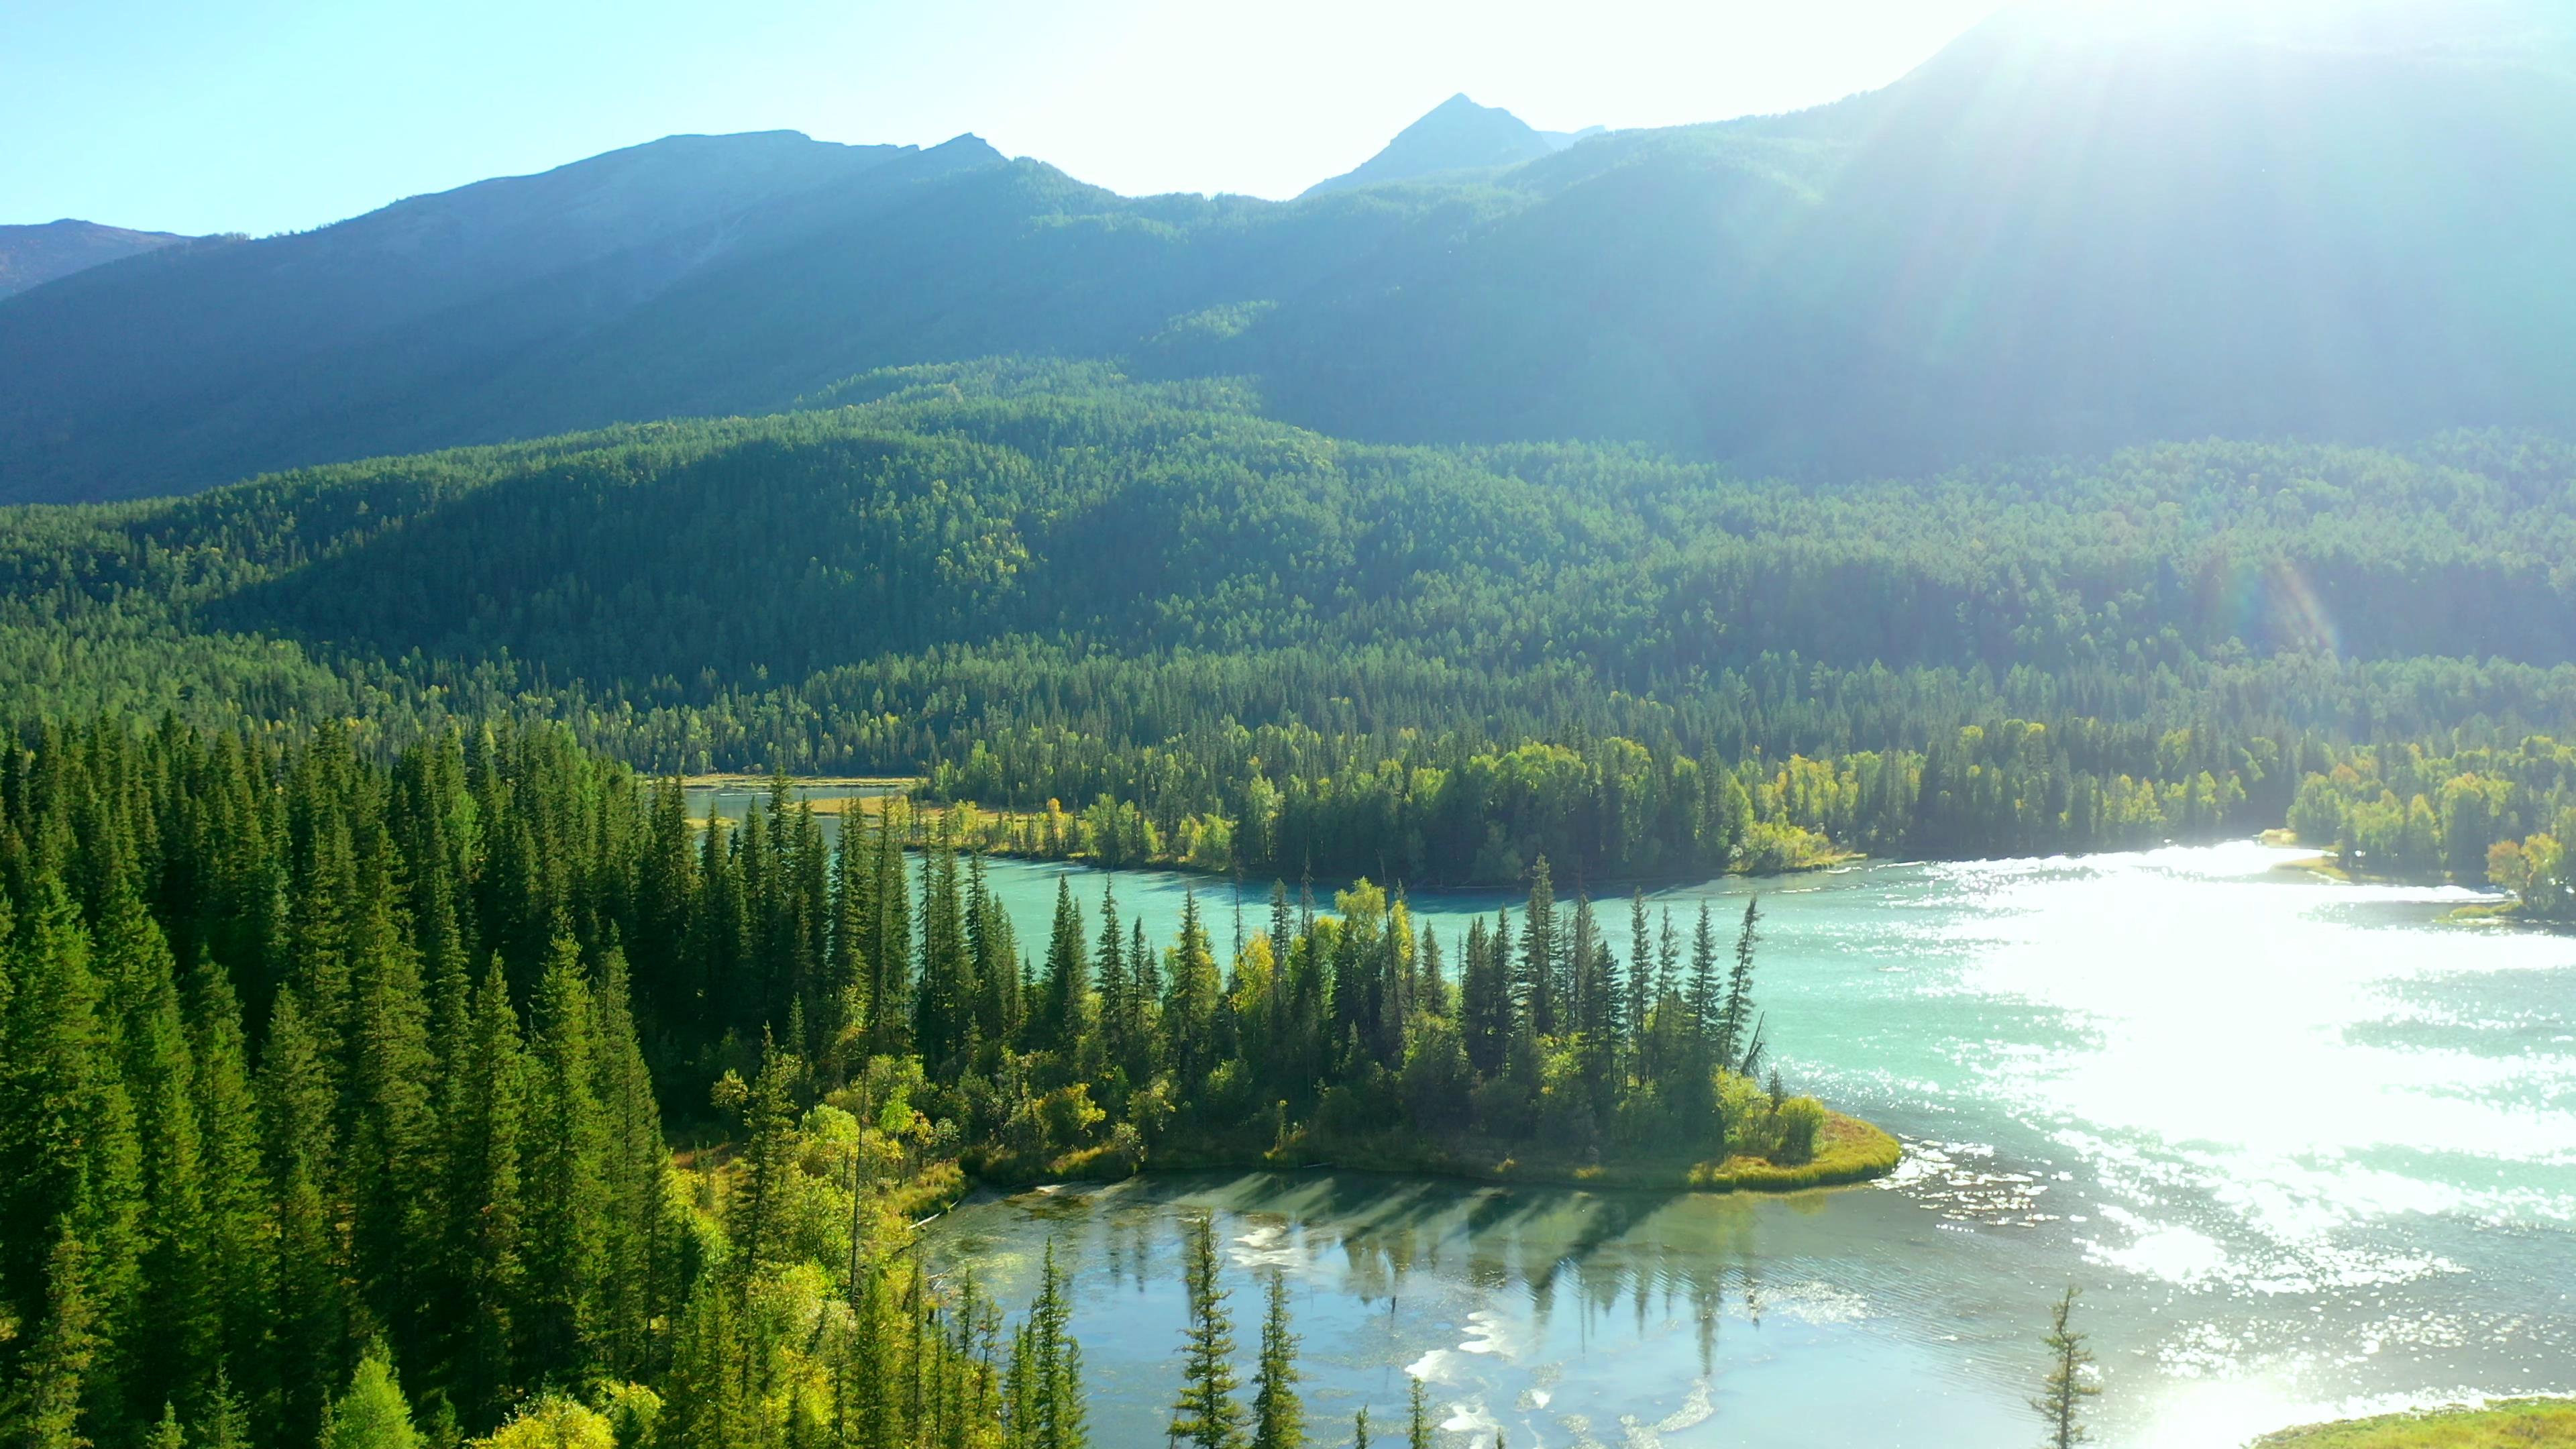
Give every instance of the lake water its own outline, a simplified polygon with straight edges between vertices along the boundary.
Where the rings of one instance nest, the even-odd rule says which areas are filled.
[[[1992,1446],[2034,1441],[2046,1301],[2073,1282],[2102,1367],[2096,1443],[2205,1449],[2288,1423],[2460,1397],[2576,1390],[2576,939],[2442,919],[2468,892],[2286,879],[2278,852],[2248,844],[2050,861],[1883,866],[1660,892],[1685,931],[1703,899],[1728,918],[1758,889],[1766,916],[1757,987],[1788,1082],[1899,1133],[1910,1153],[1896,1178],[1871,1187],[1777,1198],[1579,1192],[1325,1172],[1147,1179],[974,1202],[938,1225],[933,1250],[1020,1306],[1049,1239],[1072,1272],[1097,1444],[1161,1443],[1183,1317],[1177,1257],[1185,1214],[1217,1213],[1247,1379],[1260,1317],[1260,1273],[1287,1275],[1321,1444],[1347,1443],[1350,1411],[1368,1404],[1375,1438],[1401,1440],[1408,1374],[1427,1380],[1446,1445],[1561,1445]],[[1234,930],[1230,885],[1129,872],[1115,879],[1122,914],[1167,943],[1194,885],[1221,950]],[[1070,875],[1093,925],[1102,872],[997,862],[991,874],[1026,943],[1043,942],[1058,878]],[[1502,897],[1440,894],[1412,903],[1446,935]],[[1246,893],[1246,930],[1267,922],[1266,889]],[[1602,907],[1613,941],[1626,942],[1626,905]]]

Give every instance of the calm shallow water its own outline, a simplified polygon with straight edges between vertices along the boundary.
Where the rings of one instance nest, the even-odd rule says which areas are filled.
[[[1259,1322],[1259,1272],[1284,1271],[1294,1293],[1311,1413],[1341,1437],[1358,1403],[1400,1438],[1408,1372],[1428,1381],[1449,1444],[1576,1445],[1992,1445],[2031,1439],[2045,1301],[2075,1282],[2105,1371],[2096,1441],[2115,1446],[2219,1446],[2284,1423],[2466,1395],[2576,1391],[2576,940],[2440,920],[2467,892],[2298,882],[2269,872],[2279,853],[2244,845],[2053,861],[1875,866],[1767,882],[1731,881],[1650,896],[1686,931],[1702,899],[1728,916],[1758,887],[1766,916],[1758,988],[1787,1078],[1907,1139],[1908,1165],[1887,1184],[1783,1199],[1592,1193],[1331,1173],[1147,1180],[976,1203],[941,1224],[935,1249],[1018,1305],[1049,1238],[1072,1271],[1099,1443],[1160,1442],[1182,1314],[1177,1262],[1184,1213],[1218,1212],[1247,1370]],[[1122,914],[1167,943],[1193,885],[1222,949],[1233,932],[1229,885],[1129,872],[1115,879]],[[1058,878],[1070,876],[1093,925],[1102,872],[997,861],[991,873],[1026,942],[1043,941]],[[1447,936],[1502,897],[1442,894],[1412,903]],[[1601,907],[1614,942],[1626,941],[1626,902]],[[1246,895],[1246,929],[1267,922],[1266,889]]]

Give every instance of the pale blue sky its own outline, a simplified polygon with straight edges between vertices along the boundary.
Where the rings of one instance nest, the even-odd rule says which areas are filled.
[[[667,134],[785,128],[836,141],[933,143],[965,131],[1123,192],[1227,190],[1282,197],[1358,163],[1417,115],[1458,90],[1545,128],[1662,125],[1797,108],[1887,83],[1997,7],[1997,0],[1490,0],[1480,4],[1361,0],[910,0],[744,0],[723,6],[654,0],[453,0],[432,4],[326,0],[0,0],[0,223],[71,216],[152,230],[273,232],[318,226],[409,195],[554,165]]]

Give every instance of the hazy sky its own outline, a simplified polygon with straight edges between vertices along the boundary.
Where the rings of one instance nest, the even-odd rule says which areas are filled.
[[[1718,0],[1408,3],[1404,0],[904,0],[734,0],[726,5],[649,0],[443,0],[436,4],[317,0],[0,0],[0,223],[75,217],[158,230],[270,232],[319,226],[408,195],[550,166],[668,134],[786,128],[837,141],[934,143],[965,131],[1122,192],[1226,190],[1281,197],[1357,164],[1422,112],[1458,90],[1548,129],[1672,124],[1802,107],[1887,83],[1997,7],[1997,0]]]

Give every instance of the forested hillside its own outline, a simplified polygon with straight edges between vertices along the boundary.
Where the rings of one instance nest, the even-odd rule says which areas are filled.
[[[2207,443],[1823,488],[1746,479],[1634,450],[1570,445],[1438,450],[1351,444],[1262,419],[1222,386],[1131,384],[1100,368],[980,366],[855,378],[836,396],[871,400],[770,418],[672,424],[281,475],[175,502],[12,512],[0,558],[0,701],[19,713],[110,710],[232,727],[355,718],[373,749],[495,714],[566,720],[585,742],[652,770],[925,771],[936,795],[1022,810],[1123,801],[1158,845],[1217,868],[1438,881],[1517,879],[1540,854],[1593,881],[1797,862],[1836,848],[1943,856],[2076,849],[2280,826],[2305,775],[2330,771],[2350,746],[2518,749],[2526,735],[2576,733],[2574,453],[2521,435],[2455,434],[2403,451]],[[2487,833],[2511,840],[2548,822],[2499,812]]]
[[[1642,441],[1677,455],[1831,477],[2217,435],[2396,443],[2463,426],[2576,428],[2576,300],[2556,242],[2576,227],[2576,43],[2561,8],[2532,0],[2181,8],[2138,4],[2016,6],[1887,89],[1794,115],[1592,137],[1502,170],[1344,188],[1286,204],[1223,196],[1121,197],[967,137],[925,150],[834,147],[781,135],[670,139],[558,170],[414,200],[310,234],[176,248],[0,303],[0,499],[79,499],[190,491],[266,470],[673,416],[777,411],[860,371],[1010,353],[1110,360],[1141,376],[1247,378],[1271,415],[1337,435],[1392,442]]]

